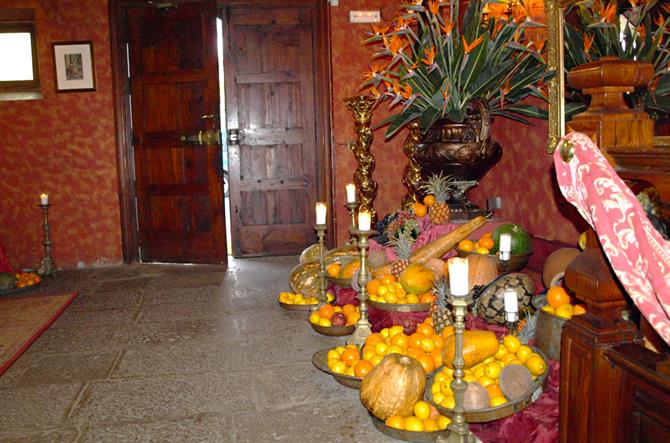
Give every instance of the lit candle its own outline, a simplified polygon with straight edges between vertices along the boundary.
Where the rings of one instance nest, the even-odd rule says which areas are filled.
[[[500,243],[499,250],[504,253],[511,252],[511,234],[507,233],[503,233],[500,237]]]
[[[358,214],[358,229],[361,231],[369,231],[371,226],[371,216],[370,212],[366,211],[360,211]]]
[[[327,208],[326,203],[322,202],[317,202],[316,205],[316,224],[321,225],[322,225],[326,224],[326,220]]]
[[[451,294],[463,296],[468,294],[469,290],[469,274],[468,259],[466,258],[453,257],[448,260],[449,281]]]
[[[356,202],[356,188],[354,184],[350,183],[346,185],[347,204],[348,203],[352,203]]]
[[[517,317],[518,309],[518,301],[517,294],[515,290],[508,290],[504,292],[504,308],[506,312],[506,318],[508,322],[512,322],[516,321]]]
[[[48,195],[44,193],[43,192],[40,196],[40,204],[43,205],[48,205]]]

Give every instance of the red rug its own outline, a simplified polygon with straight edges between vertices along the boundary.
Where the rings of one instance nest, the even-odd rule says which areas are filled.
[[[0,298],[0,377],[34,341],[51,325],[76,297],[77,293],[71,293],[60,295],[12,297]]]

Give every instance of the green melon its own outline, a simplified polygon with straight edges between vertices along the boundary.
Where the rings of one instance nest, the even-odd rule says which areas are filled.
[[[530,237],[526,230],[521,225],[508,223],[500,226],[494,230],[493,235],[494,245],[491,251],[493,253],[498,253],[499,247],[500,235],[504,233],[511,233],[511,254],[526,254],[532,251]]]

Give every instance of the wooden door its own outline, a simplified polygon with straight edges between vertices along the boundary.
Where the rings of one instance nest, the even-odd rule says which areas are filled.
[[[220,142],[207,137],[215,134],[218,129],[219,94],[216,37],[216,4],[214,0],[193,3],[179,3],[176,9],[143,8],[128,10],[133,135],[140,250],[141,261],[216,263],[226,263],[225,217],[223,200],[222,159]]]
[[[224,69],[230,181],[231,220],[233,240],[234,256],[283,255],[299,253],[314,240],[314,206],[319,190],[320,179],[317,169],[319,150],[316,131],[318,108],[315,92],[315,58],[316,2],[305,2],[302,6],[297,2],[282,6],[271,2],[251,6],[237,3],[224,9]]]

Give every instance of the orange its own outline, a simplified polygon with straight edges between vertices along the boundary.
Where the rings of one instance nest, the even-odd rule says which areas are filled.
[[[360,355],[358,350],[354,348],[348,348],[344,350],[341,356],[341,360],[349,367],[353,367],[360,359]]]
[[[407,348],[406,355],[410,357],[415,358],[420,354],[424,352],[419,349],[414,347]]]
[[[365,360],[359,360],[354,366],[354,372],[355,376],[360,377],[365,377],[373,368],[373,366],[369,361]]]
[[[377,343],[384,343],[385,339],[378,333],[371,333],[367,338],[365,342],[365,345],[374,347]]]
[[[554,286],[549,289],[546,296],[548,302],[551,307],[556,308],[561,305],[566,304],[571,302],[570,296],[569,296],[564,288],[560,286]]]
[[[489,237],[483,237],[479,239],[479,244],[480,248],[485,248],[489,250],[493,248],[494,244],[493,238]]]
[[[403,430],[405,429],[405,419],[402,417],[398,415],[394,415],[390,417],[385,421],[386,425],[392,428]]]
[[[434,334],[434,328],[430,325],[426,323],[422,323],[417,326],[416,332],[420,333],[427,337],[429,337]]]
[[[426,338],[421,341],[421,348],[424,352],[429,353],[435,350],[436,349],[435,344],[430,338]]]
[[[423,204],[418,202],[414,202],[411,206],[414,212],[417,217],[424,217],[427,213],[427,207]]]
[[[385,285],[389,285],[393,284],[396,280],[394,276],[391,274],[384,274],[381,278],[382,283]]]
[[[504,396],[504,395],[499,385],[494,383],[489,385],[485,387],[489,394],[489,397],[492,398],[500,396]]]
[[[426,338],[422,333],[416,332],[409,336],[409,346],[410,348],[414,348],[421,349],[421,344],[422,340]]]
[[[419,298],[419,303],[424,304],[432,303],[433,302],[435,298],[433,294],[429,292],[429,293],[422,294]]]
[[[432,316],[429,315],[424,321],[424,323],[431,324],[429,325],[434,326]]]
[[[330,319],[335,312],[335,309],[333,305],[329,304],[323,304],[319,309],[319,314],[322,318],[326,319]]]
[[[436,197],[433,195],[426,195],[423,200],[423,202],[426,206],[431,207],[435,204],[436,200]]]
[[[443,336],[439,334],[436,334],[431,337],[435,344],[436,349],[442,349],[444,346],[444,340]]]
[[[424,432],[434,432],[439,430],[438,426],[438,422],[434,419],[429,418],[424,420],[423,425],[424,423]]]
[[[377,295],[380,287],[382,286],[382,282],[377,279],[373,279],[368,282],[366,286],[367,292],[371,295]]]
[[[345,314],[346,320],[346,324],[348,325],[352,325],[357,323],[360,318],[360,313],[357,311],[355,311],[349,314]]]
[[[335,262],[328,265],[326,269],[326,273],[330,276],[333,277],[337,277],[339,274],[341,267],[340,263]]]
[[[573,316],[576,315],[581,315],[587,312],[586,311],[584,304],[578,304],[573,307]]]
[[[433,360],[433,361],[435,368],[437,368],[443,366],[443,360],[442,353],[441,349],[434,349],[430,354],[430,355]]]
[[[474,250],[474,244],[473,240],[465,239],[458,243],[458,248],[466,252],[470,252]]]
[[[409,337],[403,333],[401,333],[392,337],[391,342],[392,345],[394,345],[398,346],[404,350],[408,349],[409,343]]]
[[[493,235],[491,231],[489,231],[484,233],[480,236],[480,240],[482,238],[492,238],[492,234]]]
[[[356,312],[356,306],[355,306],[352,304],[345,304],[342,308],[342,313],[344,313],[346,317],[346,315],[348,315],[353,312]]]
[[[422,420],[426,420],[430,417],[431,411],[430,404],[425,401],[421,400],[416,402],[413,409],[414,415],[418,418]]]
[[[431,372],[435,369],[435,366],[432,357],[424,352],[422,352],[414,358],[423,366],[424,370],[427,374]]]
[[[448,337],[454,334],[454,327],[452,326],[447,326],[449,327],[445,327],[442,332],[442,336],[446,339]]]

